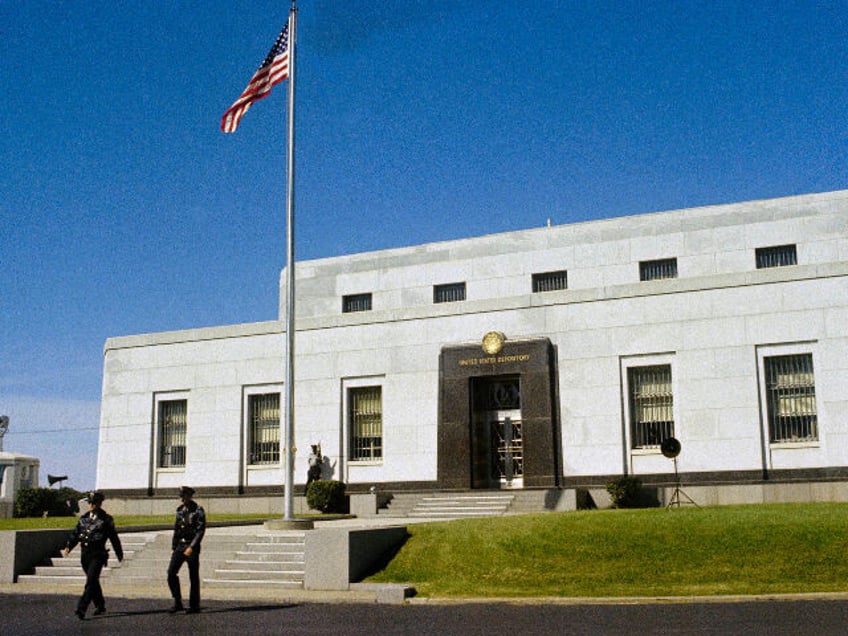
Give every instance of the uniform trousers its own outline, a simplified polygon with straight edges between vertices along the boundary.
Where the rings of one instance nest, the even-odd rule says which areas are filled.
[[[106,564],[108,560],[108,552],[104,550],[92,550],[83,548],[81,555],[81,565],[86,575],[86,581],[83,593],[78,601],[77,610],[84,613],[87,609],[89,604],[93,602],[96,608],[101,609],[105,607],[105,601],[99,579],[103,568]]]
[[[189,607],[192,609],[199,609],[200,604],[199,547],[193,549],[191,556],[186,557],[184,553],[185,547],[180,545],[172,554],[168,569],[167,576],[168,584],[171,594],[177,605],[181,605],[182,601],[181,588],[178,573],[183,563],[186,563],[189,571],[190,588]]]

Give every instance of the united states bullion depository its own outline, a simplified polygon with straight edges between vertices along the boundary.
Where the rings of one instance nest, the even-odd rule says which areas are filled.
[[[611,478],[633,474],[647,484],[669,484],[673,466],[660,447],[670,436],[680,441],[679,474],[699,503],[848,499],[848,191],[833,192],[614,218],[298,262],[295,364],[296,459],[294,493],[300,494],[306,481],[308,448],[319,443],[325,460],[323,477],[342,480],[351,494],[493,490],[536,495],[549,501],[578,490],[600,488]],[[181,483],[192,483],[207,505],[279,509],[285,473],[281,455],[285,328],[282,292],[280,320],[111,338],[105,344],[97,486],[114,502],[168,498]]]

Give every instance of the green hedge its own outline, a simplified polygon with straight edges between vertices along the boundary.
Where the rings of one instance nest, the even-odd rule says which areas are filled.
[[[612,504],[615,508],[632,508],[641,507],[642,483],[638,478],[627,476],[623,476],[612,481],[606,484],[606,489],[610,496]]]
[[[76,515],[79,511],[78,501],[86,495],[71,488],[64,487],[59,489],[45,488],[25,488],[18,491],[16,496],[14,513],[14,517],[35,517],[52,516],[58,516],[63,517]]]
[[[311,509],[319,510],[323,513],[347,513],[348,502],[345,493],[346,485],[342,482],[333,480],[317,480],[310,483],[306,491],[307,503]]]

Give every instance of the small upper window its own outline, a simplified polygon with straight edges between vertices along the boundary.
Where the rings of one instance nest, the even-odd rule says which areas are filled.
[[[678,273],[677,266],[677,258],[664,259],[645,261],[640,261],[640,281],[646,281],[662,279],[677,278]]]
[[[567,289],[567,270],[549,272],[532,274],[532,292],[544,292]]]
[[[793,243],[789,245],[785,245],[761,248],[756,248],[756,267],[757,269],[796,265],[797,259],[796,247]]]
[[[466,299],[466,285],[463,281],[459,283],[453,283],[449,284],[435,285],[433,289],[433,303],[439,303],[463,301]]]
[[[343,313],[348,313],[366,311],[370,311],[372,308],[372,293],[362,293],[364,294],[343,295],[342,306]]]

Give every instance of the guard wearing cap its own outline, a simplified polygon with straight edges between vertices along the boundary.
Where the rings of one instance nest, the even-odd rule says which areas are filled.
[[[105,496],[100,492],[90,491],[86,499],[90,510],[83,514],[68,539],[62,552],[66,557],[78,543],[81,547],[81,565],[87,577],[83,593],[78,601],[75,614],[80,620],[84,619],[89,604],[93,602],[95,606],[94,615],[105,613],[105,601],[99,579],[103,568],[107,564],[109,553],[105,542],[110,541],[119,561],[123,560],[123,549],[112,517],[101,508]]]
[[[181,486],[178,493],[182,503],[177,509],[172,544],[172,554],[167,573],[168,586],[175,603],[169,611],[175,613],[184,610],[178,573],[183,563],[187,563],[189,571],[190,587],[189,607],[186,613],[195,613],[200,611],[200,592],[199,559],[201,544],[205,531],[206,525],[205,510],[193,500],[194,489],[187,486]]]

